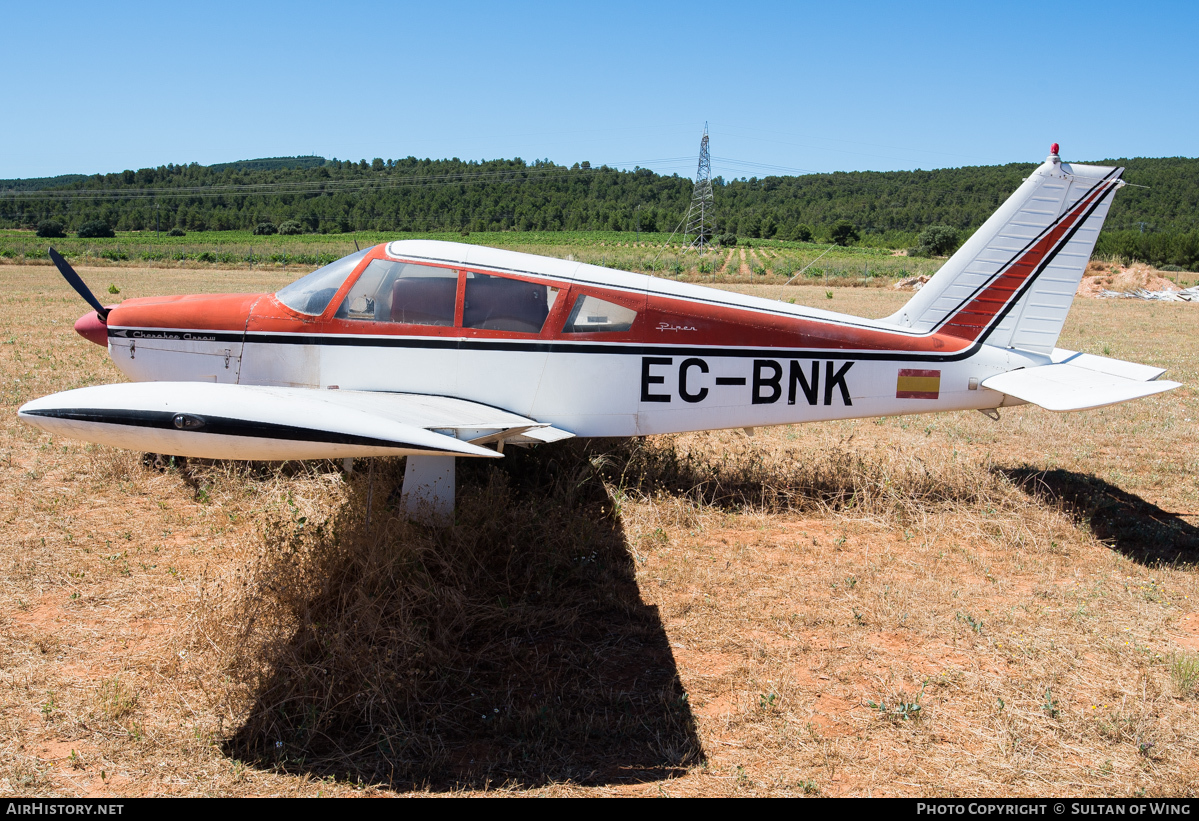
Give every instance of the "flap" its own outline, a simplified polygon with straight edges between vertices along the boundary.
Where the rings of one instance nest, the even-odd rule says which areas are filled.
[[[527,444],[550,443],[573,437],[572,433],[561,429],[549,426],[544,426],[525,431],[511,441],[517,444]]]
[[[342,407],[353,408],[441,433],[478,445],[501,441],[545,443],[573,437],[571,433],[514,413],[479,403],[448,397],[413,394],[338,390],[334,391],[317,391],[319,399]]]

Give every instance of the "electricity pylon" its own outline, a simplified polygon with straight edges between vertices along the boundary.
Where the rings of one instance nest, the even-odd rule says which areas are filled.
[[[686,246],[705,251],[712,243],[715,232],[715,219],[714,198],[711,177],[708,128],[706,123],[701,141],[698,168],[691,201],[686,220],[683,241]],[[688,242],[689,237],[693,238]]]

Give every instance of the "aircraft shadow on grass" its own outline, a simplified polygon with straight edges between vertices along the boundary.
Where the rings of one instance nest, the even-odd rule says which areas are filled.
[[[526,787],[555,782],[610,784],[645,782],[677,776],[704,759],[695,723],[657,608],[642,601],[626,536],[585,444],[531,452],[513,449],[502,468],[474,462],[459,467],[458,525],[436,531],[409,525],[397,513],[400,460],[378,460],[371,473],[356,471],[345,507],[352,517],[340,530],[276,537],[275,549],[308,559],[280,562],[265,573],[271,594],[292,617],[293,628],[250,661],[267,672],[255,687],[250,715],[225,745],[226,754],[266,769],[372,783],[395,789],[449,790],[503,786]],[[371,494],[372,526],[365,527],[366,495]],[[351,531],[372,534],[357,544]]]
[[[1028,466],[1000,471],[1031,496],[1062,507],[1076,522],[1089,528],[1094,535],[1131,560],[1146,566],[1177,563],[1192,564],[1199,562],[1199,528],[1189,523],[1176,513],[1169,512],[1096,476],[1062,469],[1042,470]]]

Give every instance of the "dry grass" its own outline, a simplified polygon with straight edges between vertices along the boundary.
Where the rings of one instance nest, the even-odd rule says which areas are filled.
[[[329,463],[278,466],[194,463],[157,472],[133,454],[53,439],[15,422],[15,407],[36,395],[117,378],[103,351],[70,331],[83,307],[44,267],[1,267],[0,392],[10,420],[0,428],[0,602],[0,792],[66,795],[335,795],[406,792],[668,795],[1194,795],[1199,789],[1197,750],[1199,475],[1195,430],[1197,369],[1188,348],[1199,321],[1194,305],[1078,300],[1061,345],[1164,366],[1188,387],[1142,402],[1072,416],[1013,408],[998,424],[974,414],[866,420],[764,430],[583,443],[511,453],[501,466],[462,466],[456,527],[435,532],[405,524],[391,507],[403,463],[381,459],[346,478]],[[116,281],[124,295],[275,287],[279,272],[220,272],[229,281],[196,283],[187,272],[108,269],[83,275]],[[789,287],[784,298],[878,317],[907,298],[881,289]]]
[[[507,472],[473,465],[461,479],[466,488],[455,528],[433,532],[404,522],[386,502],[397,497],[402,471],[398,462],[380,459],[364,480],[338,486],[326,505],[308,512],[289,506],[266,518],[261,545],[243,566],[217,570],[199,584],[200,603],[189,650],[201,665],[193,670],[217,709],[240,717],[224,749],[266,767],[414,788],[483,788],[490,784],[528,787],[556,782],[597,783],[663,777],[699,760],[699,745],[658,619],[641,603],[619,525],[584,452],[552,455],[515,454]],[[372,523],[365,523],[366,494],[374,494]]]

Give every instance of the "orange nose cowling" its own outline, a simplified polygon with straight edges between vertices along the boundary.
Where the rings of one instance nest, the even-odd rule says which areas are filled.
[[[106,324],[101,322],[96,311],[91,311],[78,319],[74,326],[75,331],[87,340],[102,346],[107,347],[108,330]]]

